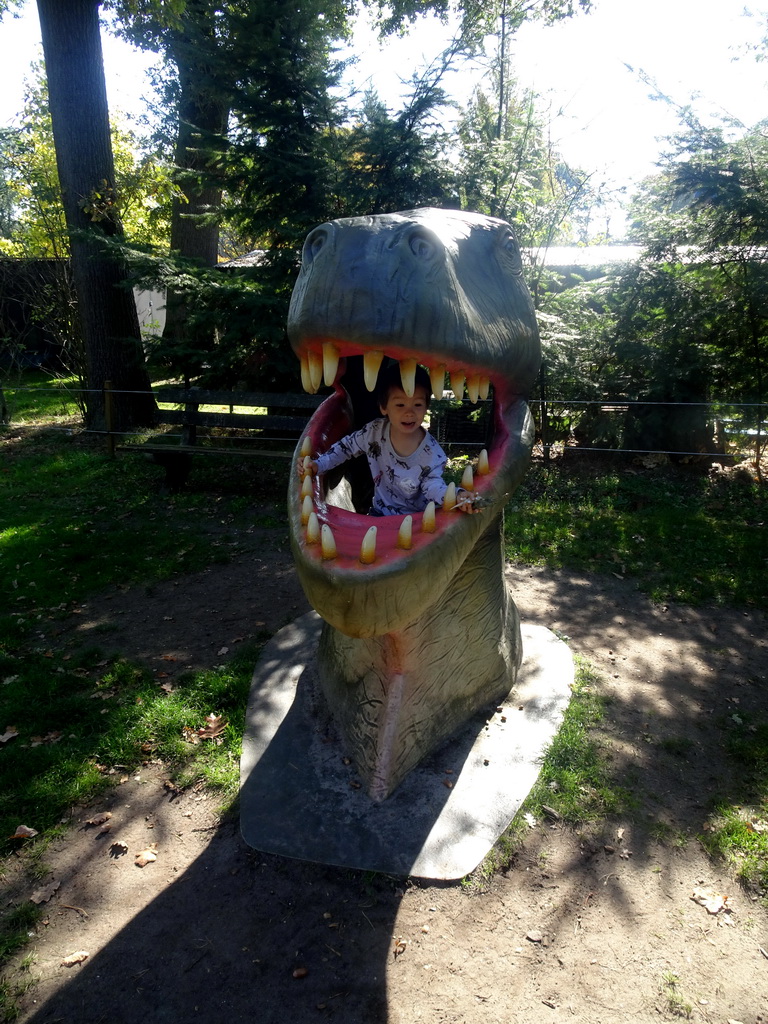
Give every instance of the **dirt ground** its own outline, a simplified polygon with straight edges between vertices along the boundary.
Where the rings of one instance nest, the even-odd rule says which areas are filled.
[[[216,798],[204,790],[175,793],[167,788],[162,765],[150,764],[116,787],[107,801],[74,810],[70,832],[49,855],[50,883],[60,883],[46,904],[46,917],[7,976],[14,983],[35,979],[21,1000],[21,1020],[38,1024],[153,1024],[194,1021],[260,1024],[332,1020],[345,1024],[454,1024],[532,1024],[540,1021],[614,1024],[680,1017],[700,1022],[768,1022],[768,913],[758,897],[740,888],[725,865],[711,863],[698,843],[715,791],[739,800],[739,768],[723,758],[723,734],[768,709],[768,636],[763,612],[655,606],[626,579],[514,567],[507,574],[523,620],[555,629],[597,669],[610,704],[601,732],[617,769],[639,798],[636,811],[599,833],[575,832],[557,822],[533,822],[523,848],[508,867],[485,882],[439,883],[378,876],[262,855],[243,844],[237,821],[218,819]],[[170,673],[221,663],[238,642],[265,629],[275,630],[307,610],[290,558],[269,533],[254,534],[252,548],[231,563],[154,587],[112,592],[92,602],[68,623],[68,642],[90,639]],[[113,814],[108,838],[84,822],[107,809]],[[729,899],[708,909],[691,897],[703,890]],[[156,843],[156,859],[139,868],[134,854]],[[81,951],[89,956],[75,966],[62,966],[63,959]],[[30,949],[36,955],[30,971],[18,969]],[[19,903],[32,894],[16,890],[4,896]],[[119,839],[128,849],[122,856],[110,845]]]

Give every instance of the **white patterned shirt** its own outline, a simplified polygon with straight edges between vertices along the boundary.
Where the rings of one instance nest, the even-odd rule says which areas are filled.
[[[442,477],[447,460],[446,453],[428,431],[418,448],[408,457],[397,454],[390,441],[390,423],[386,416],[371,421],[359,430],[344,437],[317,458],[318,472],[323,473],[358,455],[365,455],[373,477],[374,491],[372,510],[383,515],[405,514],[423,511],[429,501],[434,501],[436,506],[442,505],[447,485]]]

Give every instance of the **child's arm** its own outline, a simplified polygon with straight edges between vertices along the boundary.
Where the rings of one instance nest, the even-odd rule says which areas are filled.
[[[359,430],[343,437],[325,452],[307,463],[307,470],[313,475],[326,472],[358,455],[366,454],[368,445],[371,422]],[[305,469],[304,464],[305,460],[299,457],[299,472],[303,473]]]

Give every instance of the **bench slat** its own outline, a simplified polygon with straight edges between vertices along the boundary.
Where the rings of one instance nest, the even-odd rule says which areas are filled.
[[[194,388],[192,389],[168,389],[158,390],[155,394],[156,401],[180,404],[217,405],[287,409],[302,409],[315,410],[327,396],[323,395],[311,395],[307,393],[284,394],[220,391]]]
[[[160,409],[157,414],[156,421],[161,424],[188,425],[215,427],[241,428],[250,430],[259,429],[283,430],[302,433],[310,417],[266,414],[238,414]]]
[[[244,457],[292,458],[293,451],[280,452],[270,449],[220,448],[201,445],[197,445],[136,443],[132,444],[117,445],[116,450],[138,454],[162,454],[174,456],[181,454],[195,455],[200,454],[208,454]]]

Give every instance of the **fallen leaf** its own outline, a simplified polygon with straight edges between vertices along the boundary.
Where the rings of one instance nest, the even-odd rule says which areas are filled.
[[[294,969],[292,973],[293,978],[298,979],[306,977],[308,973],[308,969],[302,966]]]
[[[35,836],[38,834],[37,830],[28,827],[24,825],[18,825],[14,834],[9,838],[30,838]]]
[[[5,743],[14,738],[18,736],[19,734],[15,726],[6,726],[4,734],[0,735],[0,743]]]
[[[537,824],[537,820],[530,812],[526,812],[523,816],[524,820],[530,828],[535,828]]]
[[[63,738],[61,731],[53,731],[43,736],[35,736],[31,737],[30,744],[31,747],[37,747],[46,743],[53,744],[58,742]]]
[[[93,826],[102,825],[109,820],[112,816],[111,812],[101,812],[85,822],[86,825]]]
[[[128,850],[128,846],[124,841],[116,840],[110,845],[109,849],[110,855],[116,858],[127,854]]]
[[[223,646],[217,651],[217,656],[222,656],[228,653],[229,651],[229,647],[227,646]]]
[[[397,937],[395,940],[393,950],[393,954],[395,958],[400,955],[404,953],[407,947],[407,941],[402,937]]]
[[[226,719],[219,715],[210,714],[205,717],[206,725],[198,730],[198,734],[201,739],[214,739],[218,738],[228,724]]]
[[[526,935],[526,939],[531,942],[535,943],[539,943],[543,941],[544,936],[542,932],[538,930],[531,930]]]
[[[37,890],[30,896],[30,901],[38,905],[47,902],[55,893],[59,889],[61,882],[58,880]]]
[[[136,866],[143,867],[157,859],[157,851],[158,847],[156,843],[151,844],[145,849],[137,853],[135,857],[135,862]]]
[[[728,902],[728,895],[724,896],[716,891],[709,889],[697,887],[689,897],[694,901],[705,908],[710,914],[714,915],[725,909],[729,911]]]
[[[89,952],[85,951],[78,951],[69,955],[62,960],[60,966],[70,967],[83,962],[90,956]]]

